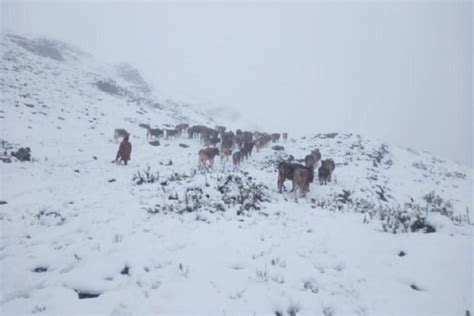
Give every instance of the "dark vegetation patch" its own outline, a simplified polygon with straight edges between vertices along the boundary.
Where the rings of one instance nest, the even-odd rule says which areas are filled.
[[[41,273],[46,272],[48,271],[48,267],[38,266],[40,267],[35,267],[33,270],[33,272],[37,273]]]
[[[37,220],[41,223],[40,224],[48,226],[53,225],[61,226],[62,225],[66,222],[66,218],[64,217],[59,213],[55,211],[49,211],[46,209],[41,209],[36,215]]]
[[[158,182],[160,177],[158,172],[152,172],[149,165],[147,168],[143,171],[137,171],[137,173],[133,176],[132,181],[135,185],[149,184],[153,183]]]
[[[46,311],[46,307],[42,306],[35,306],[31,312],[32,314],[41,313]]]
[[[11,155],[21,162],[27,161],[31,161],[31,151],[29,147],[22,147],[15,151],[11,152]]]
[[[124,89],[118,86],[114,80],[108,79],[110,80],[100,80],[95,82],[94,84],[100,91],[113,95],[120,96],[124,95]]]
[[[74,291],[78,294],[78,298],[81,299],[86,299],[95,298],[99,297],[102,293],[96,292],[95,293],[83,291],[76,290]]]
[[[319,289],[315,282],[316,281],[310,280],[306,280],[305,282],[304,280],[303,286],[305,290],[308,290],[315,294],[317,294],[319,291]]]
[[[169,160],[169,161],[165,163],[161,162],[159,164],[163,166],[172,166],[173,165],[173,161],[171,160]]]
[[[420,218],[411,224],[410,228],[412,232],[416,232],[421,231],[425,233],[432,233],[436,232],[436,230],[434,226],[426,222],[427,221],[423,218]]]
[[[323,139],[331,139],[335,138],[340,134],[336,133],[319,133],[315,135],[312,139],[318,139],[316,138]]]
[[[206,180],[206,183],[198,185],[193,184],[193,180],[198,175],[195,173],[190,175],[184,174],[174,173],[160,183],[162,191],[167,194],[168,198],[165,203],[155,204],[145,209],[151,214],[171,212],[181,214],[185,213],[206,211],[212,213],[233,210],[239,215],[249,211],[256,211],[261,210],[261,203],[269,201],[269,197],[267,192],[268,187],[260,183],[256,183],[254,179],[244,172],[237,172],[229,175],[220,175],[216,177],[216,186],[210,185]],[[143,181],[148,181],[142,175]]]

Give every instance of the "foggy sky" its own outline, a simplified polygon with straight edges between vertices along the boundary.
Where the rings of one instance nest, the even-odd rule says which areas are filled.
[[[45,36],[66,41],[91,53],[100,60],[111,62],[126,61],[137,67],[157,91],[182,100],[196,100],[239,110],[242,118],[253,122],[253,126],[271,131],[286,131],[294,135],[312,135],[319,132],[353,132],[402,146],[431,152],[439,156],[472,166],[472,2],[434,2],[430,1],[386,2],[269,2],[265,1],[237,2],[104,2],[96,3],[80,1],[50,2],[3,2],[1,6],[2,31],[34,36]]]

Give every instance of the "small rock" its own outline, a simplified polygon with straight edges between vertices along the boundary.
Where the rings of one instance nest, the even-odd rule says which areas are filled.
[[[112,178],[113,179],[109,179],[108,182],[111,183],[116,182],[116,179]]]
[[[129,267],[127,266],[126,265],[120,273],[123,275],[127,275],[130,276],[129,271]]]
[[[422,291],[422,289],[415,284],[411,284],[410,286],[413,290],[418,291]]]
[[[33,272],[40,273],[45,272],[49,269],[46,267],[36,267],[33,271]]]
[[[189,146],[190,145],[180,143],[179,146],[183,148],[188,148]]]
[[[157,140],[149,142],[150,145],[155,146],[160,146],[160,142]]]
[[[0,205],[5,205],[8,203],[5,201],[0,201]]]

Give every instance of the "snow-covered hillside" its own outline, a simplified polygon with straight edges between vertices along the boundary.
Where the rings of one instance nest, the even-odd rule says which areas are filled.
[[[255,153],[236,170],[230,162],[217,160],[212,170],[205,172],[197,169],[197,153],[204,145],[198,140],[182,136],[175,139],[159,139],[160,146],[150,146],[141,122],[163,128],[184,122],[213,126],[218,124],[195,109],[155,95],[136,70],[129,65],[103,66],[86,53],[60,42],[1,35],[0,117],[3,145],[7,153],[19,147],[31,147],[33,162],[0,162],[1,185],[0,196],[0,310],[2,315],[40,314],[45,315],[202,315],[206,314],[279,315],[465,315],[466,311],[473,312],[472,186],[472,170],[428,154],[400,148],[352,134],[318,134],[279,143],[285,150],[273,150],[271,145]],[[297,161],[317,147],[324,157],[336,161],[335,180],[325,187],[314,182],[307,197],[295,201],[293,192],[277,193],[277,163],[292,154]],[[128,166],[112,164],[118,145],[112,138],[114,128],[125,128],[131,133],[132,159]],[[424,233],[429,228],[435,229],[436,233]],[[148,170],[149,181],[142,182]]]

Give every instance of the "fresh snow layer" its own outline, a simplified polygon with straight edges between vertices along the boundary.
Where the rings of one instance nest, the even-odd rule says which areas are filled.
[[[124,87],[128,86],[107,66],[99,66],[87,58],[59,62],[31,54],[4,36],[2,43],[1,96],[2,138],[10,143],[31,147],[33,162],[0,163],[1,185],[0,200],[8,203],[0,206],[1,237],[0,242],[0,315],[23,315],[37,313],[43,315],[254,315],[296,314],[301,315],[463,315],[468,311],[473,312],[473,260],[472,225],[456,222],[438,214],[429,214],[428,220],[438,229],[436,233],[386,233],[378,219],[367,220],[367,213],[351,212],[351,208],[322,208],[321,203],[348,189],[352,198],[370,201],[377,207],[396,207],[412,200],[421,205],[425,195],[433,191],[452,204],[455,215],[465,218],[468,207],[472,221],[472,171],[454,163],[437,159],[431,155],[388,145],[379,162],[374,162],[384,143],[354,135],[316,136],[282,142],[286,154],[277,154],[270,146],[255,154],[236,171],[229,162],[216,160],[215,167],[207,172],[197,170],[197,152],[203,146],[197,138],[160,139],[161,145],[156,147],[149,144],[139,123],[161,126],[183,122],[210,124],[211,120],[188,108],[134,92],[149,101],[130,102],[130,97],[117,97],[100,91],[92,84],[98,77],[111,78]],[[210,202],[222,201],[218,188],[228,175],[245,178],[263,185],[266,199],[256,208],[237,216],[238,204],[220,212],[205,208],[191,212],[163,211],[152,214],[153,207],[177,206],[185,197],[187,188],[201,187]],[[324,159],[330,157],[336,161],[335,180],[326,187],[313,182],[307,197],[295,202],[293,192],[276,193],[276,161],[290,153],[298,160],[315,148],[320,149]],[[112,138],[114,128],[125,128],[131,133],[132,159],[128,166],[112,164],[118,146]],[[151,184],[135,185],[132,180],[137,171],[142,172],[148,167],[159,174],[159,181]],[[387,202],[379,200],[377,190],[384,188]]]

